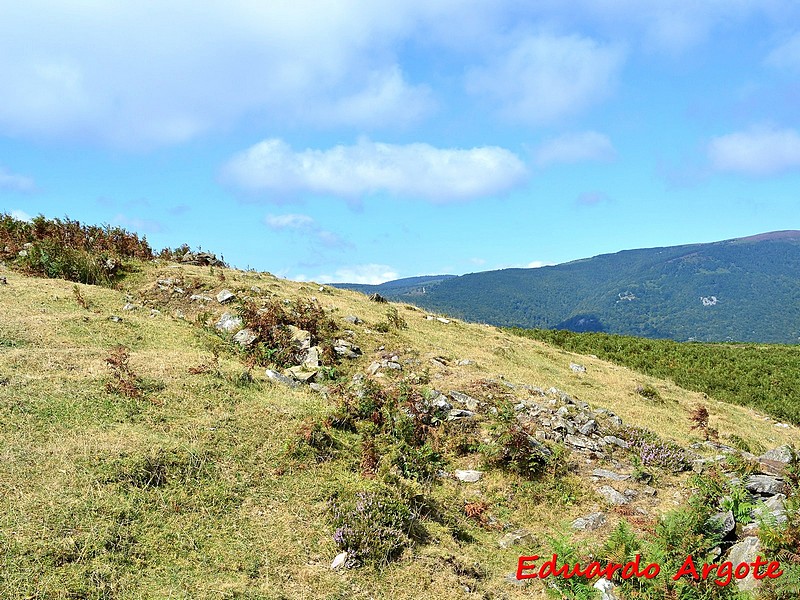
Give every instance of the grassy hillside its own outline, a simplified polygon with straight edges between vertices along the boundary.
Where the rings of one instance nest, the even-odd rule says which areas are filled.
[[[509,269],[469,274],[426,284],[424,294],[420,286],[395,287],[395,282],[370,287],[370,292],[377,292],[394,301],[406,301],[467,320],[501,326],[600,332],[680,340],[797,343],[800,338],[800,315],[793,309],[800,300],[800,232],[777,232],[766,235],[706,244],[630,250],[538,269]]]
[[[800,346],[778,345],[682,343],[667,340],[655,340],[599,333],[578,333],[561,330],[536,330],[512,329],[513,333],[581,354],[591,354],[652,376],[671,380],[682,387],[702,392],[721,400],[758,409],[780,420],[800,425]]]
[[[0,598],[543,598],[539,582],[522,588],[507,580],[522,553],[548,554],[564,531],[570,543],[584,547],[602,543],[620,522],[630,523],[639,536],[651,536],[660,515],[681,506],[691,493],[688,474],[650,465],[656,496],[644,494],[644,483],[629,482],[640,493],[627,507],[609,507],[589,472],[598,467],[635,472],[630,451],[574,452],[548,441],[557,458],[530,464],[526,449],[512,444],[520,429],[503,415],[517,402],[560,406],[562,392],[535,392],[522,385],[559,389],[577,401],[615,412],[627,424],[659,431],[662,441],[685,445],[704,439],[688,417],[698,405],[706,406],[722,441],[740,440],[757,450],[797,440],[798,429],[783,429],[750,408],[733,406],[603,360],[581,356],[491,327],[432,319],[415,307],[368,302],[362,294],[277,279],[270,274],[157,262],[135,263],[114,289],[26,276],[5,268],[6,285],[0,285],[0,573]],[[316,299],[344,337],[362,349],[360,357],[334,360],[323,371],[328,394],[269,380],[259,358],[241,351],[213,326],[225,310],[236,313],[236,306],[190,299],[191,295],[212,297],[225,288],[260,307]],[[358,498],[384,502],[377,518],[390,513],[398,518],[396,538],[370,538],[375,547],[389,540],[402,540],[388,563],[333,571],[330,563],[342,548],[333,538],[344,522],[367,511]],[[482,403],[471,426],[430,418],[423,427],[407,414],[436,390],[466,392]],[[597,510],[607,511],[607,522],[599,531],[570,531],[569,522]],[[456,469],[482,469],[485,475],[477,483],[463,483],[451,477]],[[501,549],[499,539],[520,528],[531,533],[520,544]],[[391,526],[369,521],[366,534],[383,535]],[[383,360],[401,365],[373,375],[371,364]],[[636,392],[642,384],[658,391],[658,401]],[[696,452],[713,456],[717,450],[700,445]],[[576,360],[587,368],[584,374],[570,370]],[[364,321],[355,324],[343,319],[351,314]]]

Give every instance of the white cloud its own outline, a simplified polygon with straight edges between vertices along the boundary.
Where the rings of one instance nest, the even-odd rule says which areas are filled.
[[[390,0],[319,2],[312,0],[261,3],[244,0],[201,6],[189,0],[179,0],[155,5],[129,0],[98,4],[45,0],[31,0],[24,5],[5,2],[0,9],[0,79],[3,83],[3,98],[0,104],[0,134],[35,137],[67,137],[131,148],[180,143],[209,132],[227,130],[241,122],[395,127],[422,118],[435,106],[428,87],[408,81],[397,57],[396,46],[416,34],[420,27],[460,10],[454,0],[434,3],[418,0],[397,3]]]
[[[320,275],[318,280],[322,282],[339,283],[378,284],[399,278],[399,274],[390,266],[381,264],[363,264],[361,265],[347,266],[336,270],[333,275]]]
[[[800,32],[793,36],[771,51],[766,58],[765,62],[768,66],[780,69],[793,70],[800,70]]]
[[[544,261],[540,261],[536,260],[538,261],[532,261],[526,264],[525,267],[528,268],[540,268],[546,266],[551,266],[555,264],[555,263],[546,262]]]
[[[535,161],[540,167],[558,163],[573,163],[587,161],[607,161],[615,159],[616,153],[610,140],[606,135],[593,131],[565,134],[558,137],[545,141],[537,150],[535,154]]]
[[[14,173],[7,169],[0,166],[0,190],[12,191],[25,193],[34,191],[36,188],[34,180],[29,177]]]
[[[314,224],[314,219],[308,215],[298,214],[284,214],[282,215],[268,215],[265,219],[265,223],[272,229],[278,230],[283,229],[300,229],[309,227]]]
[[[312,217],[302,214],[284,214],[282,215],[268,215],[264,220],[265,224],[273,230],[289,230],[298,231],[313,238],[324,246],[331,248],[337,248],[352,247],[352,244],[338,235],[321,227]]]
[[[717,137],[711,140],[708,146],[708,155],[714,169],[719,171],[740,173],[748,175],[761,176],[775,174],[793,169],[800,169],[800,134],[793,129],[779,129],[760,127],[741,132],[737,132]]]
[[[363,139],[353,146],[338,146],[325,150],[307,149],[298,153],[280,139],[268,139],[233,157],[223,169],[224,179],[248,191],[282,194],[301,191],[355,199],[378,193],[387,193],[394,196],[418,198],[438,202],[465,200],[506,192],[526,179],[528,169],[515,154],[505,149],[491,146],[468,149],[443,149],[420,143],[401,145],[378,143]]]
[[[510,120],[535,124],[549,123],[580,112],[608,96],[613,88],[624,59],[624,52],[619,46],[602,44],[592,39],[577,35],[563,36],[542,34],[524,37],[506,52],[494,59],[486,66],[470,70],[467,75],[466,85],[469,92],[485,96],[499,103],[500,113]]]
[[[10,211],[10,216],[15,219],[20,221],[31,222],[32,220],[32,216],[25,212],[18,209]]]

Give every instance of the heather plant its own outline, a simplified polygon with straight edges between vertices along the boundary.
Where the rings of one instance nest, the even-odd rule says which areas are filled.
[[[397,557],[407,547],[420,537],[421,532],[420,515],[397,492],[384,486],[372,490],[360,491],[351,496],[333,499],[330,503],[330,515],[334,528],[333,539],[341,550],[348,552],[347,565],[356,566],[371,564],[378,568],[384,566]]]
[[[671,472],[679,472],[688,469],[689,465],[685,450],[673,443],[661,440],[657,435],[644,428],[625,426],[616,431],[617,436],[628,442],[629,449],[644,466],[656,466]]]

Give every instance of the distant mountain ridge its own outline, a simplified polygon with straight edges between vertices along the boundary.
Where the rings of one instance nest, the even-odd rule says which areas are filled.
[[[595,331],[680,340],[797,343],[800,339],[800,231],[785,230],[710,243],[628,250],[535,269],[507,269],[456,276],[444,275],[408,278],[376,285],[338,284],[333,285],[366,293],[379,293],[391,300],[407,302],[465,319],[502,326]]]

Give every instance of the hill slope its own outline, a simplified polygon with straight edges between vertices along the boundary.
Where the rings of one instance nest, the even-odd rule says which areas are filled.
[[[603,542],[619,522],[629,522],[639,536],[649,536],[659,515],[680,505],[690,495],[689,475],[654,465],[644,467],[655,477],[650,486],[632,479],[609,484],[632,491],[628,505],[614,508],[592,470],[600,467],[634,475],[633,454],[602,440],[605,433],[640,435],[614,426],[617,416],[627,425],[663,431],[662,441],[687,446],[713,463],[719,447],[705,444],[688,417],[699,404],[706,406],[723,442],[748,444],[756,453],[797,439],[798,429],[777,427],[774,421],[747,408],[731,406],[595,358],[580,356],[487,326],[431,319],[419,309],[368,302],[362,294],[285,281],[266,274],[155,262],[141,264],[114,289],[29,277],[3,270],[8,283],[0,286],[0,511],[1,597],[6,598],[532,598],[544,594],[539,581],[522,588],[509,578],[521,553],[548,555],[560,530],[582,547]],[[334,320],[340,357],[318,372],[320,387],[287,385],[258,366],[216,325],[225,312],[236,314],[235,303],[249,301],[272,312],[278,306],[318,305]],[[337,510],[353,518],[380,492],[403,505],[388,504],[413,529],[392,530],[402,543],[387,564],[332,571],[331,562],[342,547],[333,536],[356,535],[336,525]],[[528,474],[524,460],[535,431],[557,457]],[[590,416],[597,429],[566,437],[555,423],[557,409],[567,428]],[[570,530],[572,520],[599,511],[606,515],[598,530]],[[426,412],[432,399],[469,410],[459,415]],[[465,484],[453,476],[458,469],[483,471],[479,481]],[[379,522],[367,521],[371,544],[381,543]],[[508,434],[531,431],[523,446],[509,445]],[[215,298],[225,287],[238,297],[223,305]],[[502,453],[503,447],[522,453],[519,464]],[[655,388],[658,398],[642,396],[636,386]],[[573,361],[585,366],[585,373],[571,369]]]
[[[800,338],[800,313],[795,309],[800,303],[800,231],[784,231],[713,243],[622,251],[554,266],[534,269],[510,269],[477,273],[427,283],[423,294],[419,287],[397,286],[394,281],[370,287],[369,292],[377,292],[395,301],[405,301],[472,321],[515,327],[593,331],[678,340],[796,343]],[[348,284],[336,284],[341,287],[359,289]]]

